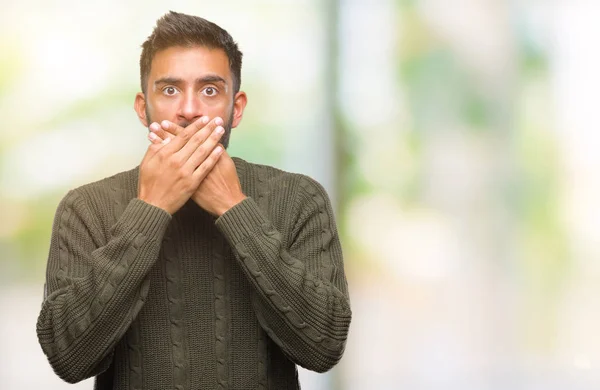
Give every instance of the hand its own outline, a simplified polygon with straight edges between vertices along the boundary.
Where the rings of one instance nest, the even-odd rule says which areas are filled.
[[[221,118],[216,118],[208,124],[207,117],[202,117],[181,131],[173,138],[168,137],[158,143],[152,132],[149,136],[153,142],[149,147],[140,165],[140,174],[138,182],[138,198],[148,203],[163,209],[171,214],[175,213],[191,196],[196,190],[201,182],[215,165],[223,151],[223,147],[217,145],[224,132],[222,126],[223,122]],[[157,123],[150,126],[156,128]]]
[[[207,174],[191,197],[200,207],[215,216],[220,216],[232,207],[246,198],[242,191],[233,160],[229,156],[224,150],[214,166]],[[173,138],[185,130],[178,125],[165,121],[160,126],[156,125],[150,127],[151,132],[149,136],[150,141],[154,143],[160,143],[168,139]]]
[[[201,182],[198,188],[191,196],[192,200],[208,212],[216,216],[220,216],[247,197],[242,192],[241,185],[236,170],[235,165],[233,161],[226,151],[223,151],[219,159],[215,165]]]

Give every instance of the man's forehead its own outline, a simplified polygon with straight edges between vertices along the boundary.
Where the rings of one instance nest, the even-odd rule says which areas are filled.
[[[174,46],[158,51],[154,56],[151,64],[150,77],[154,79],[169,77],[173,77],[189,79],[196,79],[201,78],[209,74],[221,76],[228,84],[231,79],[228,57],[222,49],[216,48],[209,48],[202,46],[193,46],[189,47],[179,46]]]

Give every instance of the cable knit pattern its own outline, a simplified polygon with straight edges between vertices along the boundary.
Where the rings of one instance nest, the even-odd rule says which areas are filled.
[[[258,355],[258,388],[259,390],[268,388],[267,370],[267,352],[265,336],[265,332],[261,331],[259,333],[258,348],[259,346]],[[254,175],[258,183],[257,187],[258,189],[257,193],[258,195],[257,203],[265,210],[268,206],[268,198],[264,192],[266,190],[265,179],[262,172],[255,172]]]
[[[267,364],[267,341],[265,338],[265,333],[261,331],[258,336],[258,364],[257,368],[258,372],[258,390],[264,390],[268,389]]]
[[[127,342],[129,362],[129,388],[132,390],[141,390],[143,387],[143,381],[142,358],[140,334],[139,327],[135,325],[132,325],[127,335]]]
[[[226,308],[224,270],[224,260],[221,251],[221,245],[215,245],[215,251],[212,257],[212,263],[214,278],[215,336],[215,351],[217,363],[217,381],[218,389],[224,389],[228,388],[228,372],[227,343],[226,339],[227,335]],[[217,243],[219,243],[218,239],[213,236]]]
[[[37,323],[38,339],[54,370],[63,380],[73,383],[96,375],[96,389],[299,389],[295,363],[318,372],[326,371],[338,362],[343,353],[351,319],[351,312],[340,244],[329,199],[321,186],[308,177],[246,162],[236,158],[235,162],[246,199],[215,220],[191,200],[173,216],[136,198],[139,168],[71,190],[60,203],[54,220],[47,271],[47,291]]]
[[[189,388],[188,373],[188,357],[185,338],[185,326],[184,321],[182,289],[181,282],[182,278],[180,266],[181,266],[173,240],[168,234],[164,241],[165,248],[164,253],[166,265],[166,281],[167,297],[169,304],[170,333],[172,346],[173,376],[174,382],[172,387],[176,390],[183,390]]]

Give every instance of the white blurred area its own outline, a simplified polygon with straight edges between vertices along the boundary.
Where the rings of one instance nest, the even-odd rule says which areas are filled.
[[[0,146],[0,314],[0,389],[92,389],[91,380],[72,387],[56,378],[36,342],[35,323],[41,299],[45,258],[27,258],[13,243],[40,214],[47,230],[53,211],[34,213],[33,205],[45,199],[53,208],[68,189],[138,165],[146,146],[146,133],[133,112],[133,97],[139,88],[139,48],[159,16],[171,9],[206,17],[228,30],[244,51],[242,85],[250,100],[243,123],[232,135],[232,153],[245,159],[311,175],[324,184],[338,206],[354,318],[344,359],[332,372],[322,376],[301,370],[301,383],[304,390],[423,389],[497,389],[524,390],[595,389],[600,387],[600,211],[600,113],[597,96],[600,90],[599,1],[423,0],[339,0],[337,25],[330,25],[328,2],[301,0],[194,2],[133,1],[125,7],[115,0],[96,5],[84,2],[47,2],[28,0],[3,4],[0,19],[0,107],[2,142]],[[337,37],[336,84],[328,73],[329,35]],[[333,84],[339,112],[332,112],[328,97]],[[347,156],[339,159],[336,141],[343,143]],[[354,185],[337,186],[340,176]]]

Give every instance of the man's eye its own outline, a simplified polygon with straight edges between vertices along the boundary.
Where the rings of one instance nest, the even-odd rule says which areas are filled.
[[[168,87],[163,90],[163,91],[166,95],[171,96],[177,93],[177,90],[173,87]]]
[[[215,88],[211,87],[208,87],[203,90],[203,94],[207,96],[215,96],[217,94],[217,90]]]

